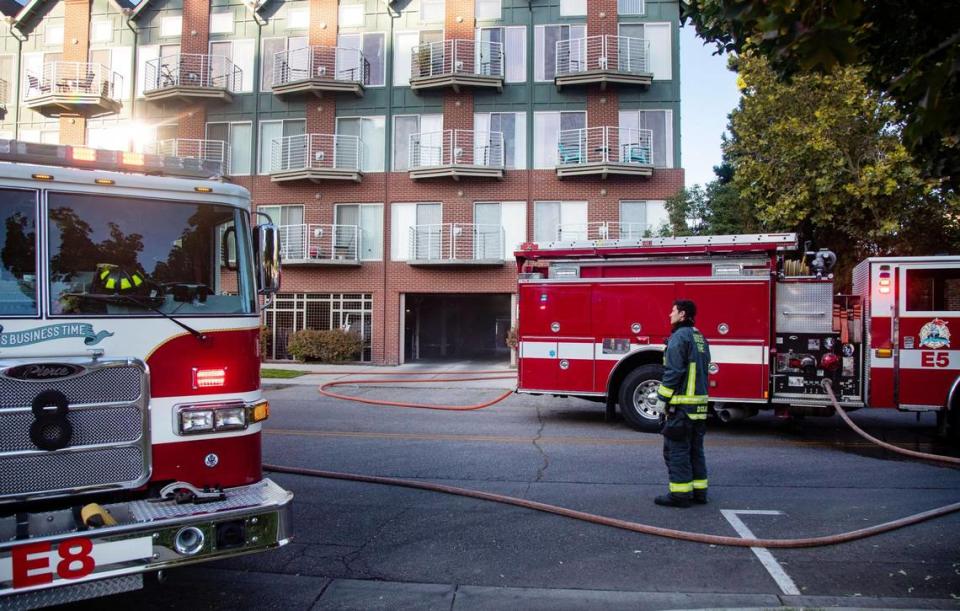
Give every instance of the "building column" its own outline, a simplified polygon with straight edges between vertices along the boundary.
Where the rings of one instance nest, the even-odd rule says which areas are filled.
[[[596,86],[591,86],[588,92],[587,99],[588,127],[606,126],[615,127],[619,125],[619,107],[616,86],[612,86],[602,90]],[[618,13],[617,0],[592,0],[588,3],[587,26],[587,36],[616,36],[618,32]]]
[[[89,30],[91,6],[91,0],[64,0],[64,36],[62,61],[67,62],[74,62],[85,63],[89,62]],[[60,144],[81,145],[85,143],[86,131],[86,119],[79,117],[61,117],[59,130]]]
[[[335,48],[337,43],[338,21],[338,3],[327,0],[310,0],[310,18],[309,43],[311,47],[318,46]],[[336,123],[336,94],[326,92],[316,102],[312,100],[305,105],[306,113],[306,133],[334,134]]]
[[[475,0],[445,0],[445,25],[444,32],[445,40],[468,40],[473,41],[475,37]],[[468,89],[462,89],[460,93],[450,91],[445,94],[443,111],[444,115],[444,129],[460,129],[473,130],[474,102],[473,92]]]
[[[190,54],[209,55],[209,28],[210,0],[183,0],[182,26],[180,48],[181,54]],[[185,109],[178,122],[178,137],[190,139],[205,139],[206,125],[206,107],[202,102]]]

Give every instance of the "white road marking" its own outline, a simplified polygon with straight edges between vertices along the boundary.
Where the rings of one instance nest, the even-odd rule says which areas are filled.
[[[796,585],[783,568],[766,548],[758,547],[750,548],[780,588],[784,595],[799,595],[800,592]],[[754,515],[782,515],[782,512],[774,510],[728,510],[724,509],[720,511],[742,538],[752,539],[756,537],[738,516],[737,514]]]

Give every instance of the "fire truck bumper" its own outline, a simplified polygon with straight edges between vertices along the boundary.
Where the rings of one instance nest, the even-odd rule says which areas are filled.
[[[226,499],[201,504],[137,501],[103,505],[118,524],[94,529],[78,530],[72,509],[0,517],[0,609],[36,607],[62,603],[142,588],[142,573],[255,552],[285,545],[291,540],[291,505],[293,494],[267,478],[255,484],[225,490]]]

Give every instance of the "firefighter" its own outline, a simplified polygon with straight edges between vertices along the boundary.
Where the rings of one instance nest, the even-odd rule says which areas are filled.
[[[669,316],[672,329],[664,356],[664,372],[661,383],[656,392],[657,400],[656,407],[664,421],[662,432],[664,439],[663,453],[669,476],[669,494],[656,497],[655,504],[674,507],[689,507],[692,501],[704,505],[707,501],[707,471],[703,443],[706,425],[708,394],[708,369],[710,361],[710,351],[706,340],[695,327],[696,305],[691,300],[675,300]]]

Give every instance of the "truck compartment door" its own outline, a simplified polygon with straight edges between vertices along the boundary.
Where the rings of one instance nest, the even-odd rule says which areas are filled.
[[[591,327],[591,286],[584,284],[531,284],[520,286],[519,340],[521,344],[520,388],[534,390],[553,390],[573,392],[591,392],[593,387],[593,337]]]

